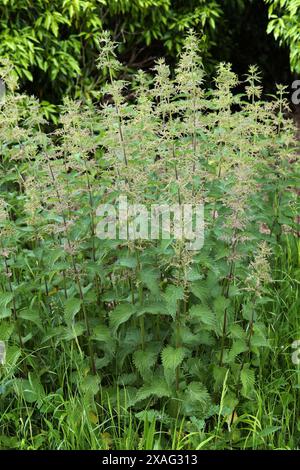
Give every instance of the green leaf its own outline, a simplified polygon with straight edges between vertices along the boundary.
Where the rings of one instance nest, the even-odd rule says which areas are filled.
[[[157,353],[151,350],[144,350],[146,351],[138,350],[140,351],[135,351],[133,355],[133,361],[135,366],[143,378],[148,379],[152,375],[151,372],[152,367],[155,365],[157,358]]]
[[[140,273],[140,278],[142,282],[154,295],[158,295],[160,291],[159,286],[159,281],[160,273],[158,270],[150,269],[143,269]]]
[[[76,314],[80,311],[81,305],[81,300],[77,298],[70,298],[65,301],[64,307],[65,315],[64,317],[67,324],[71,324],[74,320]]]
[[[206,301],[209,296],[209,291],[207,286],[206,281],[202,280],[204,281],[197,281],[192,283],[191,286],[191,292],[199,299],[203,302],[206,303]]]
[[[229,328],[229,331],[231,338],[236,339],[241,339],[241,340],[246,338],[246,333],[242,327],[240,325],[236,324],[232,324]]]
[[[28,379],[16,379],[14,383],[14,387],[17,395],[24,397],[25,401],[30,404],[33,403],[38,402],[38,406],[42,404],[42,400],[44,399],[46,395],[43,386],[40,381],[39,377],[31,373],[28,374]]]
[[[111,313],[110,316],[110,324],[112,328],[115,334],[120,325],[124,323],[129,320],[136,311],[136,307],[130,304],[124,304],[126,303],[118,305]]]
[[[255,373],[253,369],[250,369],[250,365],[249,364],[245,364],[241,372],[241,380],[243,388],[242,393],[246,398],[250,398],[253,393],[254,389],[255,377]]]
[[[80,385],[81,390],[82,390],[85,394],[94,396],[98,393],[99,389],[100,378],[97,376],[93,376],[89,375],[85,377]]]
[[[251,338],[251,347],[257,347],[255,348],[266,347],[270,347],[270,344],[268,339],[266,338],[265,333],[265,327],[264,325],[259,323],[255,323],[253,327],[253,335]]]
[[[13,298],[13,294],[9,292],[1,292],[0,295],[0,318],[3,319],[9,317],[11,314],[11,309],[7,307],[10,302],[11,302]]]
[[[0,340],[5,341],[7,341],[10,337],[12,334],[14,330],[14,325],[10,323],[8,322],[10,321],[2,321],[0,324]]]
[[[199,382],[191,382],[188,386],[187,390],[188,392],[189,397],[191,401],[196,401],[202,404],[202,405],[206,405],[210,403],[211,399],[206,387],[201,383]]]
[[[157,302],[158,303],[153,302],[148,304],[146,303],[141,306],[137,306],[137,315],[138,317],[146,313],[154,315],[166,315],[170,316],[170,314],[166,307],[166,306],[161,303]]]
[[[162,359],[162,363],[165,370],[168,369],[173,372],[175,372],[176,368],[181,364],[185,356],[185,350],[182,348],[173,348],[172,346],[168,346],[163,349],[163,350],[161,354]]]
[[[69,327],[64,328],[61,335],[61,339],[68,341],[70,341],[80,336],[84,333],[86,329],[84,324],[80,323],[76,323],[74,324],[67,326]]]
[[[120,258],[118,263],[120,266],[129,268],[134,269],[137,267],[137,261],[136,257],[130,256],[132,257],[124,257]]]
[[[236,356],[248,350],[248,346],[245,340],[235,340],[233,343],[231,348],[228,354],[227,361],[225,362],[232,362]]]
[[[141,387],[138,391],[136,397],[136,401],[139,401],[144,400],[153,396],[153,395],[159,398],[165,397],[169,397],[171,396],[171,392],[165,380],[161,378],[155,378],[150,384],[146,384]]]
[[[269,426],[263,429],[263,430],[258,432],[258,435],[260,438],[269,436],[282,429],[282,426]]]
[[[189,316],[190,315],[192,319],[195,319],[200,321],[206,325],[213,328],[215,327],[216,321],[214,312],[206,305],[194,305],[190,308],[189,312]]]
[[[106,345],[109,350],[115,350],[116,341],[115,340],[112,336],[110,329],[105,325],[101,324],[102,325],[97,325],[93,330],[91,338],[92,340],[103,343]]]
[[[178,305],[178,301],[184,299],[184,291],[183,287],[179,286],[172,285],[168,285],[165,292],[164,292],[163,296],[165,300],[167,308],[170,314],[174,317],[175,317],[177,311]]]
[[[42,330],[43,328],[42,322],[40,318],[39,311],[37,310],[28,308],[23,310],[18,313],[18,318],[20,318],[24,320],[29,321],[35,324]]]

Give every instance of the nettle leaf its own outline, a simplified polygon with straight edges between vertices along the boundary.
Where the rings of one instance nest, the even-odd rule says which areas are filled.
[[[151,376],[151,370],[154,365],[155,365],[157,358],[157,353],[151,350],[147,350],[143,351],[141,350],[139,351],[135,351],[133,355],[133,361],[135,366],[143,378],[144,376],[145,380]]]
[[[43,344],[49,341],[50,339],[55,338],[61,338],[61,335],[65,332],[66,328],[62,325],[60,325],[56,327],[52,327],[46,330],[44,335],[41,340],[41,344]]]
[[[9,292],[1,292],[0,295],[0,318],[4,319],[5,318],[9,317],[11,314],[11,309],[6,307],[9,305],[8,304],[13,300],[13,293]]]
[[[9,292],[1,292],[0,295],[0,308],[3,307],[5,307],[12,301],[13,297],[13,293]]]
[[[206,303],[206,302],[209,297],[209,290],[205,280],[201,281],[198,281],[191,283],[191,292],[199,299],[204,303]]]
[[[83,323],[77,322],[77,323],[70,325],[62,330],[62,333],[60,338],[63,340],[70,341],[82,335],[86,331],[86,327]]]
[[[216,342],[214,335],[209,331],[203,329],[203,326],[199,325],[201,326],[196,326],[198,327],[194,329],[195,334],[197,335],[199,340],[199,344],[205,345],[208,346],[214,346]]]
[[[189,416],[203,417],[206,416],[209,409],[211,405],[211,399],[209,394],[205,386],[200,382],[190,382],[182,397],[183,401],[182,404],[184,413]]]
[[[12,334],[14,330],[14,325],[12,324],[8,321],[2,321],[0,324],[0,341],[7,341],[10,337]]]
[[[81,306],[81,300],[77,298],[70,298],[65,301],[64,308],[65,315],[64,316],[66,323],[69,324],[73,322],[76,315],[80,310]]]
[[[140,279],[145,286],[150,290],[153,295],[159,295],[160,291],[159,282],[160,278],[160,274],[159,270],[157,270],[149,268],[148,269],[144,268],[143,268],[140,273]]]
[[[111,313],[110,316],[110,324],[112,328],[114,333],[116,333],[120,325],[126,322],[134,315],[136,311],[136,307],[130,304],[124,304],[126,303],[118,305]]]
[[[48,251],[45,253],[43,253],[43,261],[46,267],[50,270],[53,268],[57,260],[62,257],[65,257],[65,251],[62,249],[60,248],[56,248],[58,249],[53,249]]]
[[[198,335],[194,334],[189,328],[188,326],[180,326],[177,330],[178,333],[181,340],[181,343],[185,345],[187,347],[194,347],[200,344]]]
[[[114,351],[116,346],[116,342],[114,338],[113,338],[110,330],[106,325],[100,324],[102,325],[98,325],[93,329],[91,339],[97,342],[104,343],[106,349],[107,348],[109,352],[110,351]]]
[[[215,315],[213,311],[211,310],[209,306],[197,304],[192,306],[189,311],[189,315],[190,315],[192,319],[198,320],[205,324],[213,329],[215,327],[216,321]]]
[[[95,363],[96,367],[97,370],[101,370],[103,368],[107,366],[111,363],[113,355],[106,350],[105,350],[103,355],[101,357],[97,355],[95,359]]]
[[[219,280],[217,275],[213,272],[209,272],[209,273],[206,280],[206,286],[208,290],[209,294],[209,297],[216,298],[220,296],[221,292],[221,287],[219,284]]]
[[[21,349],[16,346],[12,345],[6,345],[6,358],[5,365],[8,367],[12,367],[16,366],[18,362],[20,357],[21,357],[22,353]]]
[[[28,374],[28,379],[16,379],[14,382],[14,386],[16,394],[24,398],[26,402],[31,404],[37,402],[41,406],[42,402],[46,395],[43,386],[40,381],[39,377],[31,373]]]
[[[129,326],[126,328],[124,337],[122,337],[122,341],[119,342],[117,351],[116,356],[116,361],[120,370],[123,366],[125,360],[127,356],[131,354],[139,348],[141,343],[141,333],[139,328]]]
[[[255,309],[253,305],[254,304],[244,304],[243,307],[242,314],[244,319],[248,321],[256,320],[256,316],[257,317]]]
[[[176,315],[177,309],[178,301],[184,299],[184,290],[182,286],[168,285],[163,295],[163,297],[166,303],[167,308],[169,312],[173,317]]]
[[[126,256],[128,257],[123,257],[119,259],[118,263],[120,266],[129,268],[134,269],[137,267],[137,258],[133,256]]]
[[[248,350],[248,346],[246,341],[237,339],[237,340],[234,341],[230,350],[228,354],[227,361],[228,362],[229,362],[233,361],[236,356]]]
[[[137,315],[138,317],[145,314],[145,313],[153,315],[170,315],[170,314],[165,305],[164,305],[160,302],[154,302],[150,303],[146,303],[141,306],[137,306]]]
[[[202,279],[203,275],[200,271],[199,265],[194,266],[194,265],[188,269],[187,276],[187,280],[191,282],[194,282]]]
[[[215,312],[223,314],[226,309],[228,309],[231,303],[229,299],[223,296],[219,296],[215,299],[214,304],[214,308]]]
[[[257,433],[258,437],[261,438],[269,436],[282,429],[282,426],[269,426],[265,428]]]
[[[176,369],[180,366],[185,356],[185,350],[182,348],[173,348],[172,346],[168,346],[163,349],[161,354],[162,362],[164,369],[165,376],[169,384],[175,380],[175,373]]]
[[[95,395],[98,393],[99,389],[100,378],[98,376],[94,376],[88,375],[83,379],[81,384],[80,385],[81,390],[85,393],[85,394],[94,396]]]
[[[233,412],[238,404],[239,402],[238,398],[236,396],[233,392],[229,391],[228,391],[225,396],[223,400],[223,406],[221,409],[222,415],[224,416],[229,414]]]
[[[216,364],[213,368],[213,374],[215,382],[214,387],[215,385],[215,389],[223,388],[226,375],[228,371],[228,369],[224,367],[222,367]]]
[[[211,400],[210,396],[207,389],[202,383],[198,382],[191,382],[188,386],[187,390],[189,397],[190,401],[196,401],[203,405],[206,405],[210,404]]]
[[[35,324],[42,330],[43,330],[43,327],[42,322],[40,318],[39,311],[34,309],[32,309],[28,308],[30,309],[25,309],[19,312],[18,314],[18,318],[29,321]]]
[[[95,348],[96,347],[96,364],[97,370],[107,366],[111,361],[115,354],[116,350],[116,341],[111,332],[109,328],[105,325],[101,324],[102,325],[98,325],[93,329],[91,339],[96,342]],[[102,358],[100,355],[101,353],[97,350],[102,350],[103,352]]]
[[[251,338],[251,346],[254,347],[258,348],[263,347],[270,347],[270,343],[266,336],[265,331],[266,333],[266,329],[264,325],[260,323],[255,323],[253,327],[253,334]]]
[[[250,369],[250,365],[249,364],[245,364],[241,372],[241,377],[242,387],[243,385],[242,393],[246,398],[250,398],[253,394],[254,390],[255,378],[255,373],[253,369]]]
[[[246,339],[246,333],[245,331],[240,325],[236,324],[231,324],[228,329],[230,334],[231,338],[236,339]]]
[[[153,396],[155,396],[158,398],[166,397],[170,397],[171,396],[171,392],[166,382],[163,378],[154,378],[150,384],[146,384],[144,385],[138,390],[135,401],[139,401],[144,400]]]

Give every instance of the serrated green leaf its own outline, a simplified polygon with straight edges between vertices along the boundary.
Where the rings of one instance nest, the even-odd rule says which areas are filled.
[[[110,324],[113,331],[115,333],[121,324],[122,324],[129,320],[136,311],[136,307],[130,304],[125,303],[117,306],[110,314]]]
[[[184,299],[184,290],[182,286],[168,285],[163,295],[164,301],[165,299],[167,309],[172,316],[174,317],[176,314],[178,306],[178,301]]]
[[[155,363],[157,359],[157,353],[151,350],[138,350],[140,351],[135,351],[133,355],[133,361],[135,366],[143,378],[144,377],[148,380],[151,375],[151,370]]]
[[[253,394],[254,388],[255,378],[255,374],[254,370],[250,368],[249,364],[245,364],[241,372],[241,380],[243,387],[243,388],[242,392],[244,396],[248,398]]]
[[[181,364],[185,356],[185,350],[182,348],[173,348],[172,346],[168,346],[163,349],[163,350],[161,354],[162,360],[162,362],[164,369],[168,369],[171,371],[175,372],[176,368]]]
[[[76,315],[80,310],[81,306],[81,300],[77,298],[70,298],[65,301],[64,308],[65,315],[64,316],[65,320],[67,324],[71,324],[73,322]]]
[[[153,396],[155,396],[158,398],[166,397],[170,397],[171,396],[171,392],[165,380],[161,378],[155,378],[150,384],[146,384],[141,387],[138,391],[136,397],[136,401],[139,401],[144,400]]]
[[[189,313],[192,319],[196,319],[200,321],[204,324],[213,328],[214,328],[215,324],[216,321],[214,312],[206,305],[201,305],[197,304],[199,305],[194,305],[190,308]]]

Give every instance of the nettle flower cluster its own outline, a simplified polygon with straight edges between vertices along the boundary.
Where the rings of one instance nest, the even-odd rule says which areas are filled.
[[[232,414],[241,400],[246,400],[250,411],[255,405],[255,374],[258,356],[270,354],[268,334],[271,319],[264,314],[271,279],[271,266],[281,239],[293,235],[282,230],[283,225],[295,231],[296,195],[293,191],[296,153],[293,147],[294,128],[286,113],[288,106],[284,87],[278,87],[276,96],[270,101],[263,101],[259,72],[253,65],[241,83],[229,64],[219,64],[213,89],[204,88],[205,75],[195,36],[192,32],[188,37],[174,74],[162,58],[149,74],[139,70],[132,84],[116,78],[121,68],[108,35],[103,37],[98,67],[107,69],[109,80],[98,96],[98,102],[93,108],[66,98],[58,128],[49,133],[36,99],[9,91],[0,106],[0,147],[1,151],[0,204],[1,265],[0,284],[1,323],[0,338],[8,342],[7,365],[0,373],[10,380],[5,392],[7,399],[16,393],[20,396],[35,381],[44,392],[34,398],[42,406],[46,391],[64,392],[47,365],[51,363],[58,374],[65,366],[65,355],[72,357],[70,368],[74,389],[88,396],[90,407],[95,410],[121,398],[126,406],[141,412],[147,406],[154,410],[163,402],[167,420],[182,415],[187,417],[189,429],[201,429],[209,417]],[[134,204],[205,204],[205,243],[200,251],[187,251],[184,240],[99,240],[96,233],[98,204],[116,203],[121,194]]]

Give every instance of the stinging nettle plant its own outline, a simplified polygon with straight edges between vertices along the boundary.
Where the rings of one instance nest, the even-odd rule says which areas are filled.
[[[205,90],[205,74],[197,46],[197,36],[190,32],[173,77],[167,64],[160,58],[151,74],[137,72],[134,86],[117,78],[120,66],[108,34],[104,35],[98,66],[107,69],[109,80],[99,93],[99,103],[92,108],[66,98],[58,127],[51,135],[44,132],[44,121],[36,100],[8,88],[6,99],[0,103],[0,142],[1,154],[0,199],[1,270],[0,277],[0,340],[7,341],[7,360],[0,370],[0,378],[4,385],[3,404],[17,397],[42,411],[55,406],[54,396],[70,392],[87,397],[88,407],[96,416],[122,398],[125,408],[138,412],[163,409],[168,418],[186,417],[188,430],[201,429],[222,415],[231,416],[245,402],[250,412],[255,406],[255,378],[260,356],[272,355],[268,335],[271,319],[263,313],[272,281],[271,268],[279,242],[296,228],[297,196],[291,189],[295,185],[296,150],[293,146],[293,126],[285,114],[287,103],[282,86],[272,101],[263,101],[258,69],[252,65],[244,82],[245,94],[234,93],[239,81],[228,63],[218,66],[214,90]],[[200,251],[189,251],[182,240],[101,240],[96,237],[97,208],[100,203],[117,204],[119,196],[126,196],[130,204],[205,204],[205,244]]]

